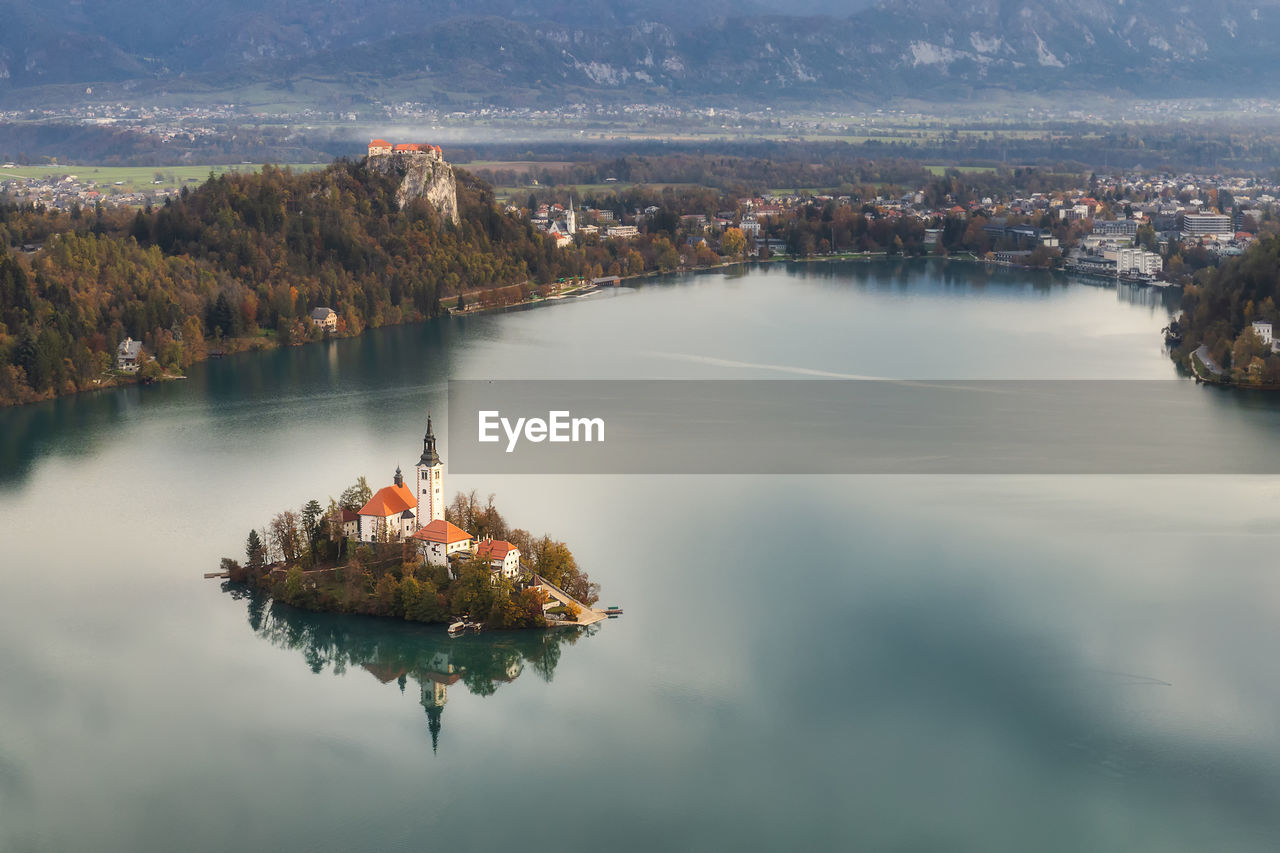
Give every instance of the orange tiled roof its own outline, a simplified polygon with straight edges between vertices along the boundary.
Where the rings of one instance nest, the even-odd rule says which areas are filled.
[[[365,516],[389,517],[417,507],[416,499],[412,492],[405,486],[390,485],[381,489],[360,509],[359,514]]]
[[[462,529],[443,519],[437,519],[420,528],[412,537],[424,541],[448,544],[454,544],[458,542],[470,540],[472,537]]]
[[[369,147],[390,147],[391,145],[388,141],[380,139],[374,139],[369,143]]]
[[[477,556],[481,558],[485,558],[493,560],[503,560],[511,550],[519,550],[512,544],[503,540],[485,540],[478,545],[477,550]]]

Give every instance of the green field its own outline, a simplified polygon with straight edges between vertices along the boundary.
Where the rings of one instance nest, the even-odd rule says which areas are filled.
[[[81,183],[93,182],[103,190],[125,192],[174,188],[184,185],[194,187],[205,181],[211,173],[217,175],[232,172],[257,172],[261,165],[210,165],[131,167],[80,165],[51,165],[0,167],[0,181],[9,178],[47,178],[58,179],[72,175]],[[289,168],[301,171],[323,168],[323,164],[287,164]]]

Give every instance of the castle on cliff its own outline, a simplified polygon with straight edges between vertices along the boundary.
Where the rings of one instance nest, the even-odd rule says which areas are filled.
[[[369,143],[368,152],[369,157],[384,155],[397,154],[432,153],[438,156],[442,156],[442,150],[440,146],[423,144],[408,143],[394,144],[382,139],[374,139]]]

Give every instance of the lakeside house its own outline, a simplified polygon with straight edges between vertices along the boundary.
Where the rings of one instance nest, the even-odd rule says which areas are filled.
[[[311,320],[314,326],[318,327],[330,332],[336,331],[337,327],[338,315],[333,309],[326,307],[316,307],[311,313]]]
[[[116,364],[117,369],[127,373],[135,373],[139,370],[141,361],[141,351],[142,345],[140,341],[136,341],[128,337],[118,345]]]
[[[1280,353],[1280,339],[1273,336],[1273,324],[1266,321],[1252,321],[1252,330],[1262,343],[1269,348],[1272,353]]]

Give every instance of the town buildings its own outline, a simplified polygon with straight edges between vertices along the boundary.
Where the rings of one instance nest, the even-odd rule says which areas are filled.
[[[1230,216],[1223,214],[1197,212],[1195,213],[1184,213],[1181,234],[1184,238],[1210,238],[1223,241],[1230,241],[1235,237],[1235,231]]]

